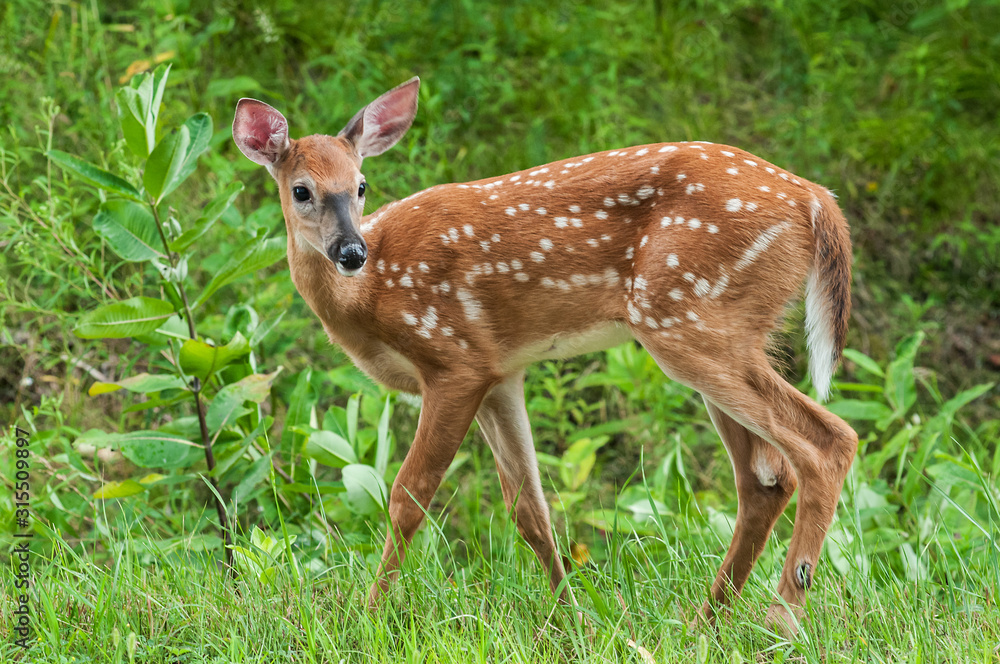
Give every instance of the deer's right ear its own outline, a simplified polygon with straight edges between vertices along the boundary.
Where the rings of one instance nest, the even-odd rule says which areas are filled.
[[[281,113],[264,102],[244,97],[238,103],[233,124],[233,138],[242,153],[251,160],[266,167],[271,171],[274,164],[289,147],[288,128],[287,121]]]
[[[375,156],[381,154],[398,142],[411,126],[417,110],[418,93],[420,81],[418,77],[414,77],[385,93],[359,111],[339,134],[352,143],[360,157]]]

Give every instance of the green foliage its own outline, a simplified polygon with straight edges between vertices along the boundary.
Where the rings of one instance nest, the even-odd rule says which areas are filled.
[[[625,634],[662,661],[776,660],[885,659],[891,650],[930,660],[987,660],[995,643],[1000,418],[996,382],[1000,260],[997,109],[998,15],[993,2],[860,5],[842,2],[757,3],[699,0],[693,4],[373,3],[323,13],[301,3],[263,2],[249,11],[230,4],[140,2],[137,7],[17,2],[0,11],[0,247],[0,378],[0,414],[32,432],[36,534],[53,563],[40,574],[36,658],[54,662],[85,653],[94,661],[197,661],[203,650],[220,662],[284,653],[423,661],[430,651],[513,661],[637,660]],[[654,141],[700,139],[737,144],[835,189],[852,224],[856,256],[852,335],[839,397],[828,405],[861,432],[861,444],[819,572],[834,588],[815,634],[777,647],[743,625],[769,601],[791,526],[792,505],[764,553],[740,619],[696,640],[684,627],[729,540],[737,507],[731,467],[696,393],[666,379],[647,353],[633,344],[529,370],[527,400],[559,543],[583,567],[571,582],[596,630],[527,629],[550,620],[551,604],[532,555],[515,539],[485,445],[472,433],[428,511],[437,519],[416,539],[395,610],[374,619],[357,612],[381,548],[385,498],[416,424],[418,402],[374,387],[328,341],[281,268],[269,268],[284,255],[281,214],[272,182],[231,147],[228,124],[236,98],[251,94],[281,106],[296,133],[336,132],[359,105],[415,73],[424,79],[416,124],[401,144],[366,168],[374,206],[442,181],[475,179],[595,150]],[[224,544],[204,512],[221,495],[233,528],[241,595],[231,594],[211,562]],[[805,373],[801,342],[776,345],[791,380]],[[143,622],[149,588],[163,610],[163,630]],[[169,608],[196,603],[208,617],[200,629]],[[10,523],[14,503],[0,491],[0,519]],[[936,627],[944,614],[958,626],[944,640]],[[3,438],[0,475],[8,477],[12,457]],[[116,563],[116,584],[106,583],[108,562]]]

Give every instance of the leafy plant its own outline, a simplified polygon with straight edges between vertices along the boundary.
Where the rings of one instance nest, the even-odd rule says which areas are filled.
[[[241,277],[273,264],[285,255],[285,241],[258,231],[233,253],[196,297],[188,297],[193,284],[187,272],[197,241],[225,213],[243,187],[235,182],[223,188],[195,221],[185,229],[167,203],[168,198],[196,169],[199,156],[207,150],[213,133],[211,117],[200,112],[166,132],[159,130],[159,114],[171,67],[162,66],[152,73],[139,76],[117,93],[119,121],[127,146],[140,165],[141,177],[119,176],[65,152],[48,150],[48,159],[101,192],[102,202],[91,227],[124,262],[153,266],[157,274],[155,296],[141,294],[101,305],[81,316],[73,330],[80,338],[134,339],[165,360],[150,362],[157,371],[137,373],[114,381],[97,381],[89,390],[91,397],[121,390],[148,396],[140,409],[192,406],[195,416],[182,416],[156,430],[109,433],[93,428],[78,438],[76,446],[114,447],[140,469],[191,469],[203,458],[221,530],[226,540],[227,561],[232,565],[232,538],[220,480],[240,477],[232,493],[237,500],[269,472],[271,452],[267,440],[268,418],[259,410],[278,372],[258,373],[253,350],[280,319],[280,315],[262,325],[255,311],[240,303],[228,310],[235,321],[228,343],[222,344],[198,335],[196,313],[217,291]],[[93,497],[104,499],[128,497],[177,478],[154,474],[139,480],[106,483]]]

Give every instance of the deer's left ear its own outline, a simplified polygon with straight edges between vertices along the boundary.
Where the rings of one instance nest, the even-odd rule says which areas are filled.
[[[359,111],[339,134],[351,141],[360,157],[376,156],[383,153],[397,143],[410,127],[416,114],[419,85],[419,78],[415,77],[385,93]]]
[[[290,146],[287,121],[281,113],[264,102],[244,97],[238,103],[233,124],[233,138],[242,153],[251,160],[266,167],[271,171],[274,164]]]

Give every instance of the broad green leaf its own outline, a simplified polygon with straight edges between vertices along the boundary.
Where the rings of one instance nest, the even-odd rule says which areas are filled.
[[[121,482],[110,482],[106,483],[99,489],[92,494],[93,498],[100,499],[110,499],[127,497],[141,493],[146,490],[144,486],[134,480],[129,479]]]
[[[884,377],[884,373],[881,368],[874,360],[860,352],[849,348],[843,349],[843,356],[875,376]]]
[[[141,193],[127,181],[73,155],[57,150],[49,150],[46,154],[53,162],[74,173],[86,181],[103,189],[137,201],[141,201]]]
[[[147,134],[149,138],[150,151],[155,143],[156,128],[158,120],[158,116],[172,64],[162,64],[151,74],[151,96],[148,105]]]
[[[102,237],[121,258],[133,262],[165,257],[162,251],[162,241],[157,229],[155,219],[146,206],[130,201],[117,199],[103,202],[93,222],[93,227],[96,233]]]
[[[210,474],[215,477],[222,477],[244,454],[257,438],[263,435],[273,422],[273,418],[269,417],[262,417],[254,430],[237,443],[231,445],[221,451],[216,451],[216,467]]]
[[[153,150],[146,163],[143,179],[146,190],[153,198],[156,204],[160,202],[177,179],[184,164],[185,158],[191,142],[190,129],[183,124],[180,128],[163,137]]]
[[[281,370],[281,368],[270,374],[253,374],[221,389],[213,400],[206,415],[206,421],[210,432],[213,433],[236,420],[245,400],[259,403],[269,396],[271,386],[275,378]]]
[[[879,420],[892,415],[892,411],[885,404],[875,401],[847,400],[841,400],[828,404],[827,408],[832,412],[837,415],[848,420]]]
[[[219,347],[209,345],[201,341],[189,339],[184,342],[181,348],[179,358],[180,365],[184,372],[205,381],[211,374],[251,352],[249,344],[240,332],[236,332],[230,342],[223,346]]]
[[[566,487],[572,491],[578,489],[588,477],[596,460],[596,451],[610,440],[608,436],[600,436],[592,439],[586,438],[574,442],[563,454],[560,469],[560,476]]]
[[[167,196],[194,172],[197,166],[197,161],[200,155],[208,148],[213,129],[211,117],[206,113],[199,113],[192,116],[185,121],[184,126],[188,130],[190,141],[185,152],[183,161],[179,171],[174,178],[164,189],[162,196]]]
[[[339,468],[349,464],[356,464],[358,460],[353,448],[347,440],[337,434],[330,431],[316,431],[310,435],[303,450],[303,454],[327,466]]]
[[[251,532],[251,544],[263,550],[266,554],[271,555],[272,552],[278,541],[266,533],[257,526],[255,526]]]
[[[100,307],[83,315],[73,330],[75,335],[82,338],[125,338],[152,331],[164,323],[174,312],[174,307],[169,302],[147,297],[137,297]]]
[[[349,397],[346,409],[347,419],[347,423],[348,439],[351,443],[356,445],[358,424],[361,393],[355,393]]]
[[[378,423],[376,453],[374,463],[375,470],[380,476],[384,476],[388,463],[391,439],[390,440],[389,421],[391,414],[391,397],[387,394],[384,407]]]
[[[913,368],[917,352],[924,338],[924,332],[918,332],[902,340],[896,347],[896,357],[889,365],[886,379],[885,390],[886,397],[894,409],[896,417],[901,417],[916,402],[916,389]]]
[[[138,480],[139,483],[145,485],[153,484],[167,478],[167,476],[159,473],[150,473],[143,477]]]
[[[344,502],[351,511],[363,515],[372,515],[382,510],[388,498],[388,493],[382,477],[377,474],[373,467],[363,464],[350,464],[343,468],[342,474],[345,487],[345,491],[342,495]]]
[[[147,158],[153,145],[147,143],[145,125],[146,110],[143,105],[140,93],[136,88],[124,87],[117,90],[116,99],[121,129],[129,149],[134,155],[143,159]]]
[[[233,490],[230,500],[238,505],[248,499],[263,479],[269,475],[271,464],[271,459],[270,455],[263,455],[252,464],[244,477]]]
[[[201,215],[190,229],[185,231],[176,239],[170,243],[171,250],[179,252],[183,251],[208,231],[211,227],[232,204],[235,199],[244,188],[242,182],[233,182],[210,203],[204,208]]]
[[[74,445],[88,444],[99,448],[114,447],[121,449],[123,455],[138,466],[146,468],[176,468],[185,466],[195,462],[202,456],[201,446],[193,444],[185,438],[176,434],[157,431],[138,431],[121,434],[104,432],[92,428],[76,440]]]
[[[237,250],[226,264],[221,268],[199,296],[193,306],[196,307],[204,303],[217,290],[243,276],[269,266],[286,256],[286,239],[282,237],[266,239],[266,229],[261,229],[254,238],[250,240]]]
[[[163,374],[152,375],[147,373],[143,373],[114,382],[95,382],[88,391],[89,397],[114,392],[121,389],[125,389],[131,392],[145,394],[170,389],[188,389],[182,377]]]
[[[257,346],[280,322],[287,311],[281,311],[278,315],[269,321],[259,325],[254,331],[251,337],[250,342],[251,347]]]

